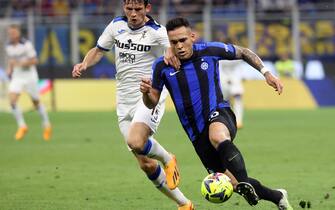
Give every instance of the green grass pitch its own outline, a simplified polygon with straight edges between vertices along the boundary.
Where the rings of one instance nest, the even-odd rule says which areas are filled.
[[[128,152],[119,132],[115,112],[79,113],[62,112],[49,114],[54,127],[54,138],[49,142],[43,142],[41,135],[40,119],[36,112],[25,113],[26,120],[29,126],[29,132],[24,140],[20,142],[12,140],[16,126],[11,114],[0,113],[0,210],[81,210],[86,209],[103,210],[107,209],[118,210],[166,210],[177,209],[174,203],[159,193],[145,177],[138,167],[132,154]],[[291,203],[295,209],[302,209],[299,205],[300,200],[310,201],[312,209],[327,210],[335,210],[335,109],[320,109],[314,110],[266,111],[246,111],[245,127],[239,131],[235,142],[243,153],[250,176],[260,179],[263,184],[276,188],[284,188],[288,190]],[[246,209],[269,210],[277,208],[268,202],[263,201],[252,209],[239,195],[234,194],[228,202],[221,204],[211,204],[200,196],[200,183],[206,173],[185,134],[174,112],[167,112],[164,117],[156,137],[167,149],[177,155],[182,177],[180,188],[194,203],[197,209],[204,210],[228,209],[239,210]]]

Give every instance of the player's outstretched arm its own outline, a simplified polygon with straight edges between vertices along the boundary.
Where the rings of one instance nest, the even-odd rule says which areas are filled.
[[[236,50],[236,58],[241,59],[242,59],[250,65],[252,66],[263,74],[266,80],[267,84],[274,88],[278,93],[279,94],[281,94],[283,90],[283,85],[279,78],[271,74],[271,73],[264,65],[262,60],[253,52],[250,49],[239,46],[234,45],[234,46]]]
[[[142,91],[143,96],[142,98],[145,105],[150,109],[154,108],[157,104],[159,100],[160,96],[160,92],[152,87],[152,84],[151,79],[146,78],[142,78],[141,80],[140,89],[141,93]]]
[[[72,76],[75,77],[80,77],[82,73],[82,71],[84,71],[89,67],[94,65],[100,61],[103,56],[103,51],[100,49],[96,47],[95,47],[88,51],[88,52],[82,62],[77,64],[73,67]]]

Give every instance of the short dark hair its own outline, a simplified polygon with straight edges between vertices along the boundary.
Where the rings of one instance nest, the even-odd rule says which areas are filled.
[[[21,31],[21,26],[18,24],[11,24],[7,27],[10,28],[16,29],[20,31]]]
[[[189,21],[185,18],[181,17],[177,17],[177,18],[170,19],[167,23],[166,25],[166,29],[167,31],[171,31],[177,28],[185,26],[183,27],[190,27],[190,25]]]
[[[150,3],[149,0],[123,0],[123,1],[125,4],[134,2],[135,3],[144,3],[145,7],[146,6]]]

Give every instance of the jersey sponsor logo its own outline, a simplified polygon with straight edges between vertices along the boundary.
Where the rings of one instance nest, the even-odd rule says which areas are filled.
[[[120,62],[125,63],[134,63],[136,59],[136,56],[134,54],[121,52],[120,51],[119,56]]]
[[[122,49],[131,50],[142,52],[147,52],[151,50],[151,46],[149,45],[145,45],[141,44],[133,43],[131,39],[128,40],[128,43],[124,43],[119,41],[120,40],[115,39],[115,43],[117,47]]]
[[[201,69],[203,70],[207,70],[209,66],[210,65],[206,62],[202,62],[201,65]]]
[[[170,72],[170,76],[173,76],[180,72],[181,71],[173,71],[175,72]]]

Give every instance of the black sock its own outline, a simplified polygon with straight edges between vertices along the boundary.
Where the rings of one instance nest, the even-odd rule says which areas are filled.
[[[249,177],[249,178],[248,182],[253,186],[255,190],[257,195],[258,195],[260,199],[264,199],[265,200],[270,201],[277,205],[282,197],[282,193],[276,190],[273,190],[268,188],[264,186],[257,180]]]
[[[235,177],[239,182],[247,182],[248,180],[247,172],[245,166],[244,161],[242,155],[236,146],[229,140],[225,140],[224,142],[220,143],[217,149],[224,167],[228,169]]]

